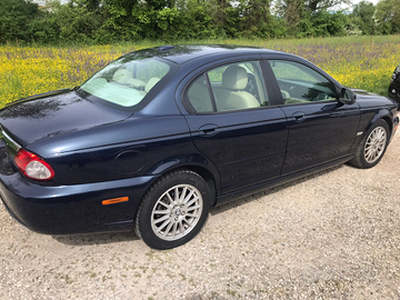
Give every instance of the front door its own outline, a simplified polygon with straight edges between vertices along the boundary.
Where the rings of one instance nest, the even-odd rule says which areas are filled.
[[[298,62],[282,60],[268,60],[271,68],[277,80],[283,100],[281,107],[288,119],[289,131],[287,151],[282,170],[282,176],[307,169],[331,161],[348,156],[352,144],[356,136],[360,117],[360,112],[358,104],[342,104],[337,101],[338,96],[334,84],[322,75],[309,67]]]

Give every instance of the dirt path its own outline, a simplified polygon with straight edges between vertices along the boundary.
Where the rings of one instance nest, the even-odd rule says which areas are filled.
[[[177,249],[162,252],[151,250],[131,233],[100,234],[60,237],[54,237],[33,233],[12,220],[0,203],[0,299],[203,299],[400,299],[400,138],[398,133],[380,164],[371,170],[359,170],[345,165],[213,210],[204,229],[193,241]]]

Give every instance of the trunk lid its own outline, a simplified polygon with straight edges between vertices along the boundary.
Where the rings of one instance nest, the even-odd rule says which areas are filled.
[[[0,123],[3,130],[8,133],[18,142],[23,146],[27,145],[41,139],[45,139],[91,128],[121,121],[129,117],[133,114],[128,111],[119,110],[97,103],[92,102],[81,97],[72,89],[65,89],[23,99],[11,103],[0,111]]]

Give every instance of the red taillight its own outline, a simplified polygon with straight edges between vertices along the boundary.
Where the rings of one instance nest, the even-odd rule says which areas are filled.
[[[20,149],[17,153],[15,157],[15,161],[18,167],[25,176],[34,180],[40,181],[44,181],[51,180],[55,175],[54,171],[48,163],[38,156],[23,149]]]

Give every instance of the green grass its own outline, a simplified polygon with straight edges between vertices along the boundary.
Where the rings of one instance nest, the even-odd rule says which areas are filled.
[[[0,47],[0,106],[16,99],[51,90],[79,85],[104,65],[125,53],[141,49],[168,44],[161,41],[151,41],[145,40],[140,42],[98,46],[73,45],[68,47],[48,47],[40,45],[27,47],[21,47],[17,45],[7,45]],[[391,36],[374,36],[292,39],[269,40],[223,39],[179,41],[170,44],[224,44],[263,47],[292,53],[303,57],[313,62],[326,71],[344,85],[368,90],[379,94],[386,95],[392,72],[400,62],[400,34]]]

